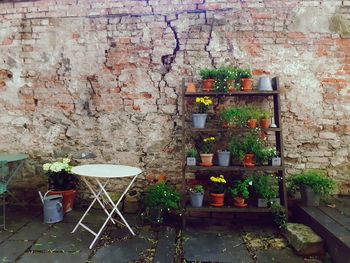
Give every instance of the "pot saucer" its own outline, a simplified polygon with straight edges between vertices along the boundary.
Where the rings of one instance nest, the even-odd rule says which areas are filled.
[[[205,163],[201,163],[198,165],[206,167],[210,167],[214,165],[211,163],[212,164]]]
[[[209,203],[210,206],[221,207],[225,205],[223,204],[219,204]]]
[[[247,207],[248,204],[246,203],[242,204],[234,203],[235,206],[241,208]]]
[[[252,167],[255,167],[255,164],[244,163],[244,167],[250,167],[248,168]]]

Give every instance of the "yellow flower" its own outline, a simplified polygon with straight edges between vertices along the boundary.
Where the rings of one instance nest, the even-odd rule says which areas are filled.
[[[196,103],[199,103],[201,98],[197,97],[196,99]]]

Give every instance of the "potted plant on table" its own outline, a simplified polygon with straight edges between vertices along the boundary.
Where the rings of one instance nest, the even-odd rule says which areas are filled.
[[[202,207],[204,194],[204,187],[201,185],[195,185],[195,186],[189,189],[190,201],[192,207]]]
[[[252,180],[249,178],[247,178],[243,180],[237,180],[234,182],[234,186],[229,190],[232,197],[233,197],[235,206],[238,207],[242,208],[247,206],[247,203],[245,203],[245,200],[249,198],[249,188],[252,184]]]
[[[223,175],[218,175],[220,176],[211,176],[210,179],[211,186],[210,193],[210,205],[213,206],[219,207],[224,205],[225,187],[226,181]]]
[[[201,160],[200,166],[212,166],[213,164],[213,155],[214,157],[213,150],[213,145],[216,140],[215,137],[207,137],[203,139],[202,140],[202,144],[200,156]]]
[[[69,212],[73,209],[76,193],[76,189],[78,184],[78,180],[76,176],[70,172],[73,167],[70,163],[71,159],[65,158],[61,160],[63,161],[58,161],[44,164],[43,169],[48,177],[49,190],[48,195],[63,195],[63,212],[65,213]]]
[[[247,112],[245,107],[228,107],[221,111],[220,112],[220,117],[223,122],[223,128],[227,128],[244,127],[247,125],[248,115],[247,117]]]
[[[257,122],[261,114],[261,112],[258,108],[254,107],[247,107],[246,110],[247,119],[247,124],[248,128],[256,128],[257,126]]]
[[[307,206],[318,206],[320,202],[320,197],[328,197],[332,194],[335,189],[336,184],[333,179],[325,176],[321,171],[313,170],[305,171],[298,174],[293,175],[287,178],[287,186],[290,192],[294,192],[298,190],[300,191],[302,203]]]
[[[228,91],[228,92],[232,93],[240,89],[240,83],[238,77],[238,73],[237,68],[236,68],[231,67],[227,68],[227,79],[226,83]]]
[[[208,92],[213,91],[214,87],[216,73],[216,69],[211,69],[205,68],[200,70],[200,75],[202,79],[202,90],[206,92]]]
[[[221,67],[216,70],[215,75],[214,90],[217,92],[227,92],[228,90],[227,84],[228,74],[228,69],[225,67]]]
[[[206,121],[207,117],[207,113],[209,109],[210,105],[214,104],[213,103],[213,101],[207,96],[203,96],[205,97],[196,97],[195,104],[196,102],[197,108],[196,113],[193,113],[192,115],[192,119],[193,127],[196,128],[204,128],[205,126]]]
[[[180,208],[179,203],[181,199],[180,194],[174,190],[175,189],[162,182],[155,185],[148,187],[143,198],[143,202],[146,208],[146,212],[150,221],[154,223],[162,223],[164,219],[164,214],[165,210],[177,210]]]

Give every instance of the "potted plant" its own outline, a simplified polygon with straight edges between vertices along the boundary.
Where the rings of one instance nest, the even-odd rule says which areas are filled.
[[[216,70],[215,75],[214,90],[217,92],[227,92],[228,90],[227,84],[228,74],[228,69],[225,67],[221,67]]]
[[[240,84],[238,80],[237,82],[238,74],[237,68],[229,67],[227,69],[227,78],[226,83],[228,92],[232,93],[240,89]]]
[[[189,189],[190,201],[192,207],[202,207],[204,194],[204,189],[202,185],[195,185],[194,187]]]
[[[242,91],[251,91],[252,89],[252,85],[253,83],[252,78],[252,74],[250,69],[239,69],[239,75],[241,82],[241,87]]]
[[[270,124],[270,119],[272,116],[271,112],[267,111],[263,111],[261,112],[260,121],[260,126],[262,129],[266,129],[269,128]]]
[[[261,114],[261,112],[258,108],[254,107],[247,107],[246,110],[247,119],[247,124],[248,128],[256,128],[257,126],[257,122]]]
[[[43,164],[43,169],[45,173],[48,177],[49,192],[47,193],[50,195],[63,195],[63,212],[65,213],[69,212],[73,209],[76,193],[76,189],[78,184],[78,180],[76,176],[71,173],[72,165],[70,164],[71,160],[65,157],[62,161],[51,162]]]
[[[145,205],[149,220],[154,223],[162,223],[164,219],[164,211],[169,209],[174,210],[179,210],[179,203],[181,199],[180,194],[173,190],[175,189],[162,182],[151,186],[146,189],[145,194],[143,200],[144,205]]]
[[[268,164],[276,154],[276,149],[273,147],[268,147],[266,144],[266,142],[260,139],[259,140],[261,143],[261,147],[257,147],[254,154],[255,160],[256,163],[260,165],[268,165]]]
[[[218,175],[220,176],[211,176],[210,179],[211,186],[210,193],[210,205],[213,206],[219,207],[224,205],[225,187],[226,181],[223,175]]]
[[[187,160],[187,166],[195,166],[196,164],[196,158],[198,155],[198,153],[196,149],[192,147],[188,148],[186,152]]]
[[[247,206],[247,203],[245,203],[245,200],[249,198],[249,188],[252,184],[252,180],[249,178],[247,178],[243,180],[237,180],[234,182],[234,186],[229,190],[232,197],[233,197],[235,206],[238,207],[242,208]]]
[[[200,165],[203,166],[212,166],[213,164],[213,145],[216,140],[215,137],[207,137],[202,140],[202,146],[200,155],[201,161]]]
[[[196,128],[204,128],[205,126],[206,121],[207,117],[207,113],[209,108],[209,106],[213,104],[213,102],[209,97],[205,96],[203,97],[196,97],[195,104],[196,102],[197,108],[196,113],[192,114],[192,119],[193,127]]]
[[[277,198],[278,192],[278,186],[276,177],[267,175],[257,175],[252,177],[253,182],[253,186],[254,192],[257,198],[257,203],[258,207],[267,207],[273,203],[275,203],[280,204],[280,200],[281,199]]]
[[[290,192],[294,192],[298,189],[300,191],[302,203],[307,206],[318,206],[320,201],[320,197],[327,197],[331,195],[335,189],[336,184],[333,179],[324,175],[321,171],[313,170],[305,171],[298,174],[293,175],[287,178],[287,185]]]
[[[220,117],[223,122],[223,127],[225,128],[244,127],[247,125],[247,121],[248,117],[246,108],[244,107],[229,107],[220,111]]]
[[[215,78],[216,70],[217,69],[211,69],[205,68],[200,70],[200,75],[202,79],[202,90],[206,92],[208,92],[213,91],[214,87]]]
[[[254,161],[255,155],[257,152],[259,155],[264,146],[264,141],[260,140],[255,132],[251,132],[242,137],[232,137],[232,138],[229,144],[229,149],[232,155],[240,159],[246,167],[254,167],[255,165]]]

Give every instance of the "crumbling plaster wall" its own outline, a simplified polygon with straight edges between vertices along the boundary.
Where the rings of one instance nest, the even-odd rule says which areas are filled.
[[[40,166],[45,161],[62,156],[71,155],[78,158],[88,152],[96,154],[95,162],[122,163],[141,167],[145,172],[136,183],[138,188],[145,184],[145,176],[152,174],[165,174],[176,184],[181,181],[181,77],[192,77],[199,81],[199,68],[225,65],[250,66],[256,75],[279,76],[282,87],[282,117],[286,160],[289,173],[306,168],[325,168],[331,176],[338,180],[341,193],[348,193],[350,185],[349,172],[350,114],[350,1],[271,1],[157,0],[120,1],[104,0],[40,0],[36,1],[0,2],[0,140],[1,151],[26,151],[30,156],[24,171],[24,177],[16,183],[25,187],[35,187],[43,181]]]

